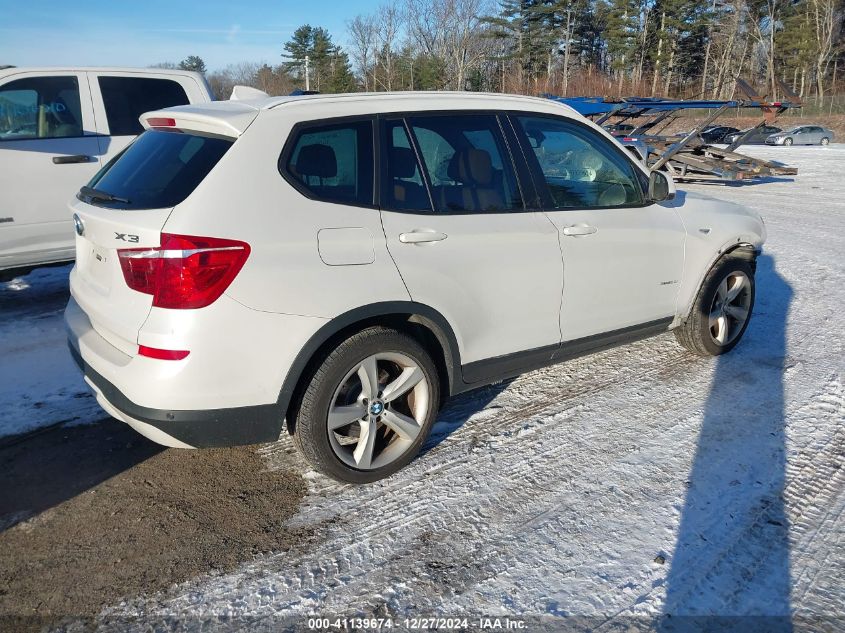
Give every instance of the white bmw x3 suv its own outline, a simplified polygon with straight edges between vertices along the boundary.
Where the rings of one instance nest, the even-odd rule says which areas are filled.
[[[81,190],[71,206],[77,233],[77,258],[66,315],[71,350],[103,409],[154,441],[173,447],[211,447],[275,441],[286,427],[311,465],[339,480],[362,483],[384,478],[409,462],[420,451],[445,397],[600,349],[674,329],[681,344],[699,355],[722,354],[737,344],[749,322],[754,300],[754,264],[766,235],[760,216],[738,206],[689,193],[678,193],[663,173],[650,173],[603,130],[562,104],[538,98],[460,93],[403,93],[287,97],[175,107],[141,116],[146,131]]]

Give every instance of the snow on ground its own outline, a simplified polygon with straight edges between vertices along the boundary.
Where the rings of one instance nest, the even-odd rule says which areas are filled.
[[[800,175],[748,186],[680,185],[755,207],[766,219],[770,239],[758,268],[758,293],[753,320],[740,347],[720,359],[697,359],[681,349],[670,334],[574,361],[456,398],[443,410],[425,454],[388,481],[365,487],[344,486],[309,472],[310,492],[292,526],[311,526],[317,537],[288,552],[257,558],[234,573],[191,581],[162,595],[129,597],[103,615],[154,614],[183,616],[186,629],[197,628],[208,614],[251,617],[250,623],[303,622],[307,614],[404,616],[512,615],[543,616],[554,623],[563,615],[590,616],[590,625],[613,631],[642,615],[789,615],[845,618],[845,467],[845,398],[841,316],[845,289],[845,145],[826,148],[752,148],[747,153],[778,159],[798,167]],[[31,274],[23,283],[46,285],[44,307],[30,307],[20,280],[0,287],[0,408],[4,413],[0,433],[74,417],[95,420],[103,417],[90,399],[73,397],[85,390],[65,350],[60,319],[63,270]],[[306,468],[287,439],[261,449],[269,469]]]
[[[97,421],[106,417],[94,399],[68,352],[62,314],[68,299],[68,276],[71,266],[38,269],[24,277],[0,284],[0,400],[0,436],[24,433],[38,428],[58,423]]]
[[[754,318],[742,344],[730,355],[706,361],[687,354],[667,335],[534,373],[455,399],[441,415],[426,453],[390,480],[367,487],[344,486],[310,473],[311,493],[293,524],[312,527],[322,536],[317,545],[261,558],[230,575],[196,580],[161,596],[131,600],[115,607],[110,614],[248,615],[270,623],[282,616],[303,624],[306,615],[458,615],[591,616],[590,626],[626,626],[638,615],[780,615],[845,617],[845,563],[840,549],[845,545],[845,406],[841,314],[845,292],[845,146],[826,148],[755,148],[747,152],[782,159],[799,167],[799,177],[746,186],[682,185],[756,207],[766,218],[770,240],[758,270],[758,295]],[[263,449],[269,468],[304,467],[287,440]],[[766,624],[767,630],[785,630],[782,623]]]

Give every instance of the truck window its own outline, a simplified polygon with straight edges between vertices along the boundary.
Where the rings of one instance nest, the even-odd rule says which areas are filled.
[[[0,87],[0,140],[15,140],[77,137],[83,135],[82,117],[78,81],[74,76],[55,76],[53,77],[31,77],[14,80]]]
[[[143,130],[138,118],[143,113],[168,107],[188,104],[189,100],[182,86],[178,82],[167,79],[131,77],[99,76],[98,81],[104,103],[110,136],[132,136],[140,134]]]

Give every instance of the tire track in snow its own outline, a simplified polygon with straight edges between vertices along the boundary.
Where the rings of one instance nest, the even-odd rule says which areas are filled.
[[[280,583],[286,591],[300,591],[299,608],[313,608],[317,602],[325,604],[329,594],[324,588],[334,584],[332,591],[345,596],[352,585],[378,586],[378,578],[373,577],[372,560],[389,561],[393,566],[397,560],[417,558],[424,534],[463,525],[471,533],[485,524],[496,525],[496,532],[506,535],[488,542],[483,552],[469,551],[475,561],[473,568],[482,576],[505,566],[496,543],[506,544],[552,517],[552,513],[576,493],[567,487],[571,477],[562,476],[560,464],[565,464],[565,472],[589,481],[598,481],[608,462],[597,462],[589,446],[579,447],[580,442],[594,443],[605,431],[586,422],[580,423],[581,438],[568,442],[547,441],[565,430],[564,423],[588,414],[610,420],[617,411],[616,400],[594,412],[585,404],[596,392],[610,388],[626,391],[632,382],[644,391],[654,390],[653,410],[667,410],[678,399],[676,386],[654,384],[654,374],[683,374],[676,369],[686,363],[707,374],[709,363],[696,363],[684,352],[676,351],[667,361],[658,354],[646,356],[650,369],[637,362],[625,377],[595,382],[589,374],[579,376],[588,386],[578,390],[578,384],[561,387],[547,371],[538,402],[517,407],[503,415],[466,428],[462,436],[447,439],[439,448],[441,464],[433,476],[423,473],[426,458],[435,458],[435,451],[415,463],[408,473],[388,485],[395,490],[353,488],[321,481],[311,507],[304,507],[299,520],[308,523],[323,517],[341,515],[345,497],[355,497],[350,505],[364,521],[341,525],[317,551],[310,552],[300,560],[283,561],[288,571]],[[639,450],[643,428],[635,424],[623,424],[617,429],[615,451],[603,451],[607,460]],[[666,436],[678,424],[691,424],[684,416],[672,418],[649,416],[655,423],[649,435]],[[428,495],[434,477],[438,491],[446,491],[445,497],[432,500]],[[479,502],[469,509],[464,500],[475,494]],[[488,438],[487,447],[472,443],[480,435]],[[291,609],[298,601],[293,597],[281,601]],[[522,510],[532,504],[533,516],[526,518]],[[470,574],[461,584],[479,581],[475,574]],[[423,549],[436,554],[436,546],[423,544]],[[552,492],[551,496],[538,496],[537,490]],[[373,592],[361,589],[355,595],[369,595]],[[484,477],[469,476],[465,473],[482,472]],[[385,564],[387,577],[396,573]],[[397,489],[405,492],[391,501]],[[693,441],[694,433],[680,433]],[[382,514],[383,520],[367,520]],[[407,537],[396,539],[396,531]],[[326,498],[335,501],[325,506]]]
[[[792,602],[799,610],[812,615],[842,615],[841,596],[835,592],[821,592],[816,596],[809,596],[815,579],[826,567],[807,565],[804,559],[836,551],[836,545],[831,543],[815,546],[816,541],[837,530],[842,534],[845,494],[845,425],[845,406],[841,376],[835,375],[806,403],[787,417],[787,428],[798,422],[813,420],[826,431],[821,440],[805,444],[790,455],[786,467],[783,495],[791,542],[790,553],[791,567],[803,570],[799,577],[792,579]],[[724,546],[702,549],[702,556],[687,562],[683,572],[689,576],[685,593],[677,598],[677,603],[686,604],[697,593],[717,591],[722,598],[723,614],[748,613],[748,602],[743,603],[743,590],[763,570],[773,551],[766,545],[771,542],[765,538],[765,530],[779,527],[769,525],[773,500],[764,496],[748,514],[745,520],[736,522],[735,528],[722,535]],[[636,613],[635,605],[616,614],[608,622]],[[845,581],[845,566],[839,561],[835,580]],[[738,563],[743,565],[744,572],[741,576],[734,572]],[[702,532],[710,532],[708,525],[700,526]],[[838,589],[845,584],[830,583]],[[721,519],[714,517],[713,525]]]
[[[153,608],[169,614],[245,613],[270,616],[308,612],[415,613],[477,612],[621,615],[607,619],[608,626],[623,623],[626,615],[660,612],[667,568],[651,562],[656,552],[671,553],[684,505],[684,484],[696,446],[714,362],[690,360],[667,336],[575,361],[514,380],[501,394],[496,387],[457,398],[443,411],[437,430],[448,436],[390,481],[360,490],[311,475],[311,495],[295,522],[319,527],[322,540],[304,543],[301,549],[259,560],[229,577],[202,579],[157,598],[121,606],[123,612]],[[841,413],[827,391],[816,398],[832,367],[841,367],[841,335],[836,326],[842,295],[841,239],[842,215],[831,203],[831,191],[808,186],[827,182],[820,168],[804,169],[812,152],[798,149],[804,194],[799,204],[792,203],[790,182],[719,190],[718,195],[744,202],[766,214],[777,270],[792,287],[786,360],[746,355],[749,376],[765,375],[758,365],[782,365],[788,455],[784,496],[794,534],[795,606],[822,609],[840,594],[845,581],[828,556],[843,541],[841,472],[830,471]],[[732,560],[725,550],[748,550],[749,571],[764,574],[764,553],[752,546],[762,510],[751,505],[725,540],[702,557],[702,575],[721,579]],[[761,295],[760,310],[741,349],[765,347],[765,298]],[[288,441],[262,450],[271,468],[292,460],[302,465]],[[798,216],[806,231],[793,231]]]

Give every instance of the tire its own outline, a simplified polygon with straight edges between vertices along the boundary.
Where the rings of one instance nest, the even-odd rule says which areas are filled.
[[[825,146],[829,145],[830,140],[826,137],[823,137],[820,142],[821,146]]]
[[[294,417],[294,440],[303,456],[316,470],[338,481],[353,483],[370,483],[384,478],[398,471],[415,457],[427,438],[436,417],[440,398],[440,379],[430,354],[412,337],[393,329],[377,326],[354,334],[329,353],[310,378]],[[376,376],[376,388],[370,388],[371,376]]]
[[[738,344],[744,334],[751,319],[755,296],[755,285],[753,268],[748,261],[728,255],[716,263],[704,279],[691,311],[685,323],[674,330],[678,342],[689,351],[700,356],[717,356],[728,352]],[[733,299],[729,299],[734,292]]]
[[[789,146],[793,145],[793,139],[789,138],[786,138],[784,141],[783,145],[785,146]]]

